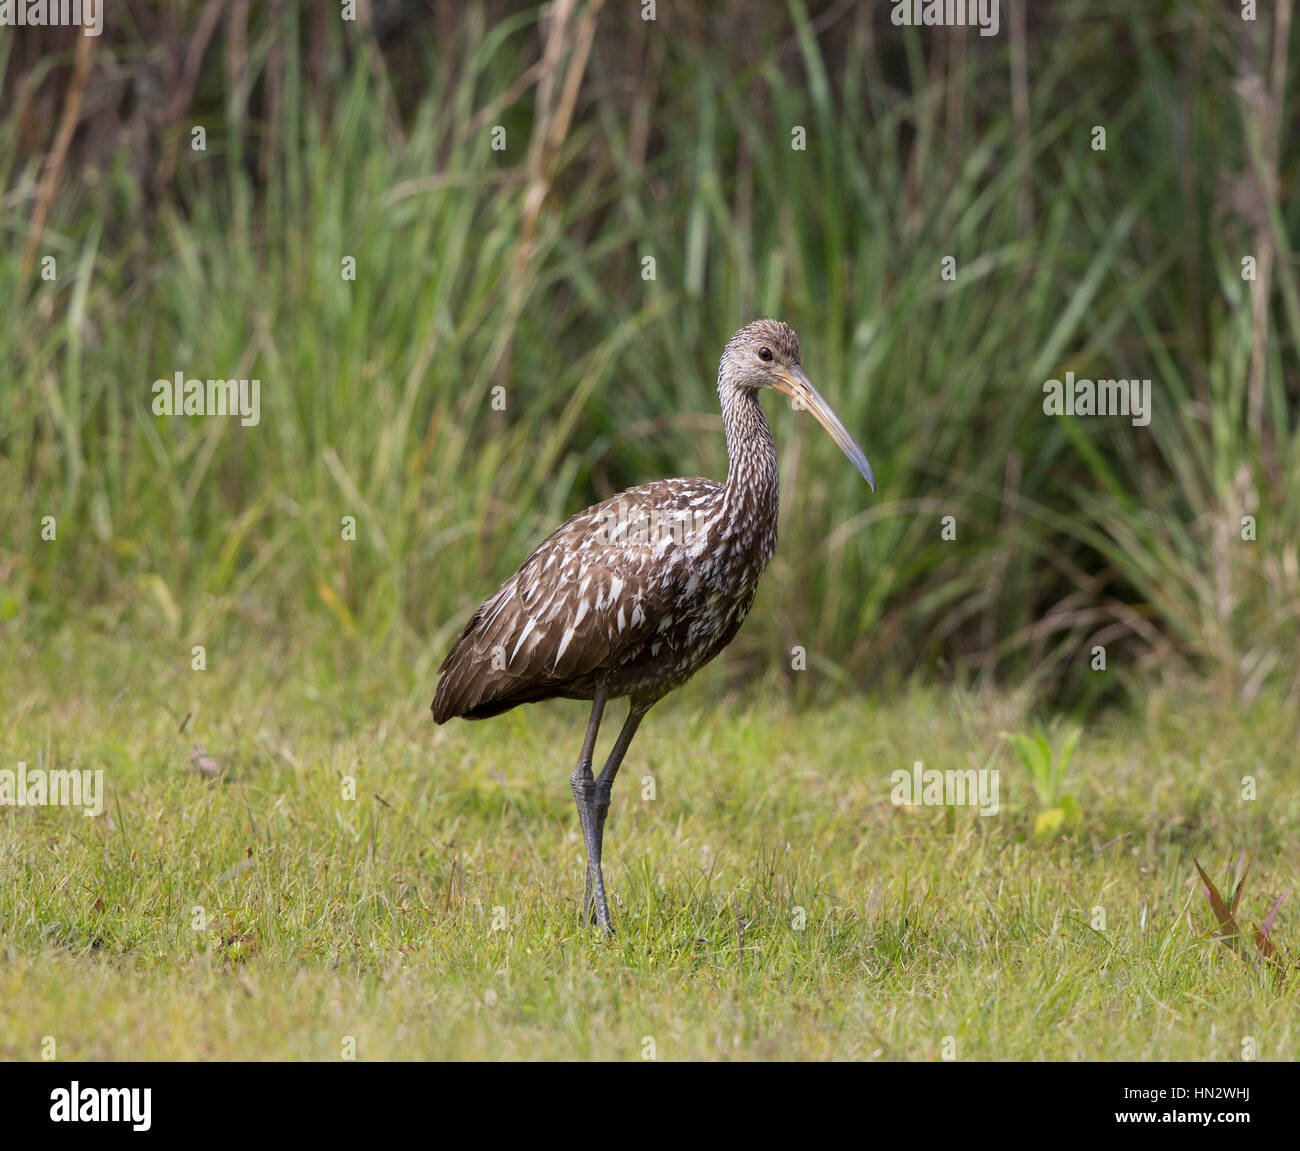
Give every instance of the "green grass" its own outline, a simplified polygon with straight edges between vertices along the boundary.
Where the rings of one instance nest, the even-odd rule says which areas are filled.
[[[95,820],[68,809],[0,809],[0,1059],[35,1059],[51,1035],[61,1059],[339,1059],[350,1035],[359,1058],[640,1058],[648,1036],[659,1059],[940,1059],[948,1035],[959,1059],[1236,1060],[1251,1036],[1261,1059],[1293,1059],[1300,1047],[1295,989],[1249,973],[1206,935],[1211,919],[1190,859],[1196,854],[1221,884],[1240,849],[1255,860],[1241,919],[1256,922],[1300,871],[1300,784],[1294,770],[1295,714],[1263,699],[1246,715],[1226,713],[1192,690],[1152,693],[1145,712],[1088,728],[1066,780],[1084,812],[1077,836],[1036,838],[1034,786],[998,732],[1032,725],[1012,699],[920,690],[804,712],[765,696],[730,696],[722,707],[690,688],[652,712],[619,779],[607,830],[607,873],[618,936],[605,943],[577,927],[584,862],[567,780],[581,736],[583,705],[552,703],[479,724],[431,725],[425,672],[398,683],[364,658],[338,673],[287,650],[277,670],[223,657],[199,674],[145,641],[133,648],[63,636],[43,648],[13,647],[0,666],[2,766],[104,767],[110,803]],[[1001,769],[1001,813],[892,806],[889,775],[919,759],[928,767]],[[229,766],[224,779],[208,780],[188,767],[195,740]],[[1273,937],[1296,944],[1296,907],[1285,903]],[[1260,799],[1241,801],[1240,778],[1255,775]],[[342,798],[345,776],[356,778],[356,800]]]

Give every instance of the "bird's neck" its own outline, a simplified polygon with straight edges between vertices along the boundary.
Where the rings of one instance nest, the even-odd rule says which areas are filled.
[[[724,486],[724,505],[727,515],[734,519],[746,518],[754,522],[771,523],[774,535],[779,502],[779,487],[776,451],[771,431],[764,417],[756,390],[723,383],[719,387],[729,464],[727,480]]]

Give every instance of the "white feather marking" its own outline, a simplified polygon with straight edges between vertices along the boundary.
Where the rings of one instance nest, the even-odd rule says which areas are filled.
[[[568,646],[575,634],[575,628],[570,626],[565,631],[558,649],[555,660],[555,665],[558,667],[559,662]]]
[[[510,662],[512,662],[525,641],[537,626],[536,619],[530,616],[527,624],[520,636],[518,641],[510,657]]]

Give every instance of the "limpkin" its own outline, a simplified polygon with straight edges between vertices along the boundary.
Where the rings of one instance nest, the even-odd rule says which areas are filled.
[[[738,330],[727,345],[719,365],[718,384],[729,462],[727,480],[677,477],[634,487],[575,515],[542,542],[504,584],[476,610],[443,662],[432,711],[437,724],[455,717],[485,719],[525,703],[558,697],[593,701],[585,738],[571,781],[588,860],[582,919],[612,930],[601,865],[603,834],[614,779],[641,721],[651,706],[719,653],[733,638],[753,603],[758,581],[775,548],[778,516],[778,471],[774,442],[759,401],[759,390],[770,387],[794,399],[823,425],[874,491],[874,477],[865,455],[802,370],[798,338],[789,325],[762,318]],[[593,754],[606,702],[626,696],[630,710],[600,774],[592,778]]]

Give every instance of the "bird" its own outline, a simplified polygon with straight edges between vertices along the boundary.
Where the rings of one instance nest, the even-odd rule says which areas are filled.
[[[776,447],[758,396],[766,389],[782,393],[815,416],[874,492],[876,479],[862,450],[804,372],[798,336],[785,322],[763,317],[739,329],[727,343],[718,367],[717,386],[729,462],[725,482],[701,477],[665,479],[629,488],[571,517],[527,555],[519,569],[476,609],[441,665],[431,712],[437,725],[458,717],[483,720],[527,703],[562,697],[592,702],[586,733],[570,782],[584,842],[586,874],[581,923],[613,934],[602,869],[604,831],[614,780],[642,720],[653,705],[692,676],[731,642],[753,604],[758,582],[777,545],[779,494]],[[598,776],[592,772],[597,737],[608,702],[627,699],[627,715]]]

